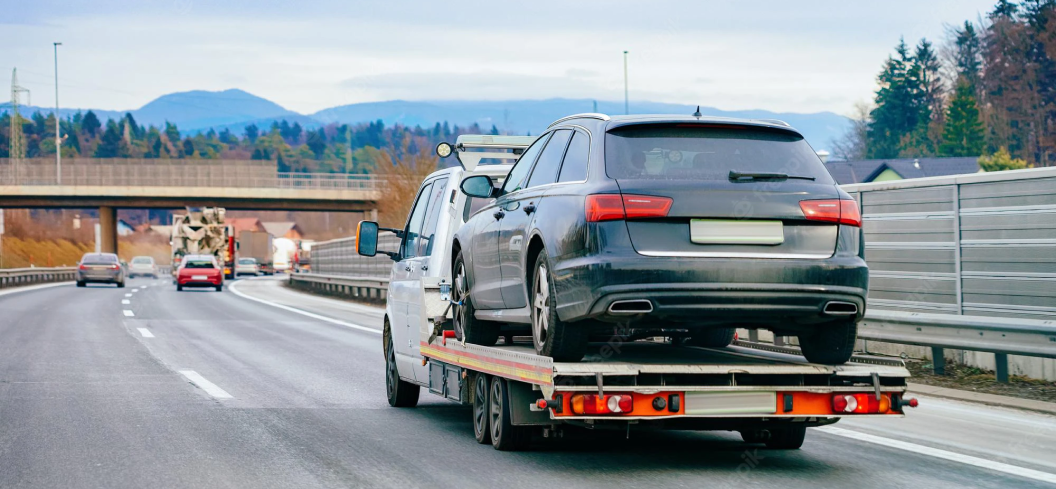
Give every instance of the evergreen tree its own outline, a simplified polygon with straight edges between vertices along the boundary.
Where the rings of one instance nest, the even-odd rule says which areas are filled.
[[[84,116],[83,120],[81,123],[81,130],[90,138],[94,138],[95,136],[102,126],[99,120],[93,111],[89,110]]]
[[[245,136],[249,143],[254,144],[259,136],[259,127],[255,124],[251,124],[245,127]]]
[[[943,135],[943,141],[940,149],[943,156],[978,156],[984,151],[985,142],[983,128],[973,90],[967,80],[962,79],[958,84],[954,95],[949,104]]]
[[[956,31],[953,56],[957,75],[964,80],[975,93],[979,86],[982,66],[982,42],[973,24],[969,21],[965,21],[964,26]]]
[[[889,56],[878,78],[880,86],[876,96],[876,107],[871,111],[868,132],[868,144],[867,157],[872,158],[894,158],[898,156],[902,137],[912,132],[917,126],[920,119],[920,109],[917,105],[917,98],[908,73],[912,63],[908,47],[901,39],[894,56]]]
[[[121,146],[123,141],[122,132],[118,125],[113,120],[109,120],[106,125],[106,129],[100,139],[99,145],[96,148],[93,156],[97,158],[112,158],[121,157]]]
[[[173,144],[177,144],[181,138],[180,133],[176,125],[167,121],[165,123],[165,130],[164,132],[169,141]]]

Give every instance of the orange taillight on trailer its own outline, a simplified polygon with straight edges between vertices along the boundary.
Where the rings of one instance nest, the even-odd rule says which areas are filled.
[[[887,413],[890,409],[890,398],[886,395],[881,395],[879,400],[874,393],[858,393],[856,394],[834,394],[832,400],[832,407],[834,412],[839,413],[864,414],[878,414]]]
[[[573,414],[626,414],[632,412],[634,400],[632,394],[608,394],[604,395],[588,394],[579,394],[572,396],[570,403]]]

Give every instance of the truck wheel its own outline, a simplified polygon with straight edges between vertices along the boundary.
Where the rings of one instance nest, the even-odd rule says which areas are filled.
[[[836,365],[846,363],[852,356],[855,345],[857,330],[857,322],[849,321],[850,322],[833,323],[818,325],[818,331],[808,335],[798,335],[800,347],[805,358],[812,363]]]
[[[735,328],[720,328],[716,329],[707,329],[693,332],[692,336],[686,341],[686,345],[711,348],[723,348],[731,344],[735,335]]]
[[[457,302],[463,302],[461,306],[454,306],[454,324],[456,332],[461,331],[462,336],[467,343],[488,346],[496,344],[499,336],[499,324],[476,319],[474,315],[475,309],[469,296],[471,290],[461,249],[453,266],[455,271],[454,276],[453,299]]]
[[[388,322],[386,319],[385,326],[384,341],[386,352],[386,386],[388,402],[393,407],[415,407],[419,399],[420,390],[419,386],[402,380],[399,376]]]
[[[491,441],[494,448],[503,451],[517,451],[525,449],[529,440],[529,433],[525,427],[513,425],[508,389],[505,378],[493,377],[491,381],[491,388],[489,396],[489,404],[490,408],[488,414],[490,429]]]
[[[555,361],[579,361],[583,356],[588,340],[588,330],[581,325],[571,324],[561,321],[556,312],[556,290],[549,269],[546,251],[542,250],[537,257],[535,263],[534,279],[530,282],[532,286],[531,303],[532,335],[535,348],[539,354],[551,357]]]
[[[774,430],[770,429],[770,437],[765,442],[766,447],[770,449],[779,449],[786,450],[799,449],[805,441],[806,426],[795,426],[793,427]]]
[[[478,373],[474,382],[473,415],[474,435],[479,444],[487,444],[491,443],[491,437],[489,428],[489,408],[488,397],[489,389],[488,376],[482,373]]]

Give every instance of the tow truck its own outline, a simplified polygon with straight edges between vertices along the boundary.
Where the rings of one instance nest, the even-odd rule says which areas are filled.
[[[731,346],[714,349],[686,346],[674,338],[637,338],[615,326],[610,336],[593,338],[589,353],[581,362],[557,362],[536,353],[530,337],[522,337],[514,327],[503,332],[500,344],[487,346],[464,343],[452,322],[451,244],[454,232],[483,204],[459,191],[463,178],[482,173],[501,183],[518,157],[535,137],[462,135],[453,144],[441,143],[436,150],[441,158],[455,153],[461,166],[435,172],[423,181],[408,221],[402,229],[386,229],[371,221],[360,221],[356,236],[357,253],[369,257],[383,252],[394,260],[388,292],[383,336],[388,402],[395,407],[415,407],[422,388],[435,395],[472,407],[474,433],[477,441],[501,450],[524,450],[534,434],[561,438],[568,427],[633,431],[650,429],[673,430],[723,430],[739,432],[746,443],[762,443],[773,449],[797,449],[803,444],[807,428],[835,423],[844,417],[900,417],[918,402],[905,396],[908,371],[900,359],[857,355],[844,365],[810,364],[793,348],[736,340]],[[378,235],[380,231],[394,232],[402,241],[398,251],[378,251]]]

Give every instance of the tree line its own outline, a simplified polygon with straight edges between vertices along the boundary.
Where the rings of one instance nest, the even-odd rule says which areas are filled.
[[[834,156],[845,159],[951,156],[985,156],[979,162],[988,170],[1056,165],[1056,0],[999,0],[992,11],[979,19],[948,28],[947,36],[940,48],[924,38],[911,48],[902,39],[885,62],[878,76],[878,87],[872,105],[857,105],[850,130],[834,144]]]
[[[130,112],[118,120],[101,121],[91,110],[59,120],[63,157],[173,159],[192,159],[277,160],[278,171],[295,172],[349,173],[357,174],[372,173],[379,162],[390,163],[429,150],[442,141],[454,141],[460,134],[481,134],[485,131],[476,123],[466,127],[451,125],[446,121],[427,128],[396,125],[386,126],[383,121],[355,124],[330,124],[315,128],[304,128],[299,122],[277,121],[268,126],[247,125],[239,135],[224,127],[219,131],[212,129],[192,135],[182,135],[176,124],[166,122],[163,127],[139,125]],[[19,117],[25,141],[27,158],[52,157],[55,153],[55,115],[36,112],[28,118]],[[0,116],[0,158],[9,158],[12,116],[9,112]],[[488,134],[500,134],[493,125]]]

